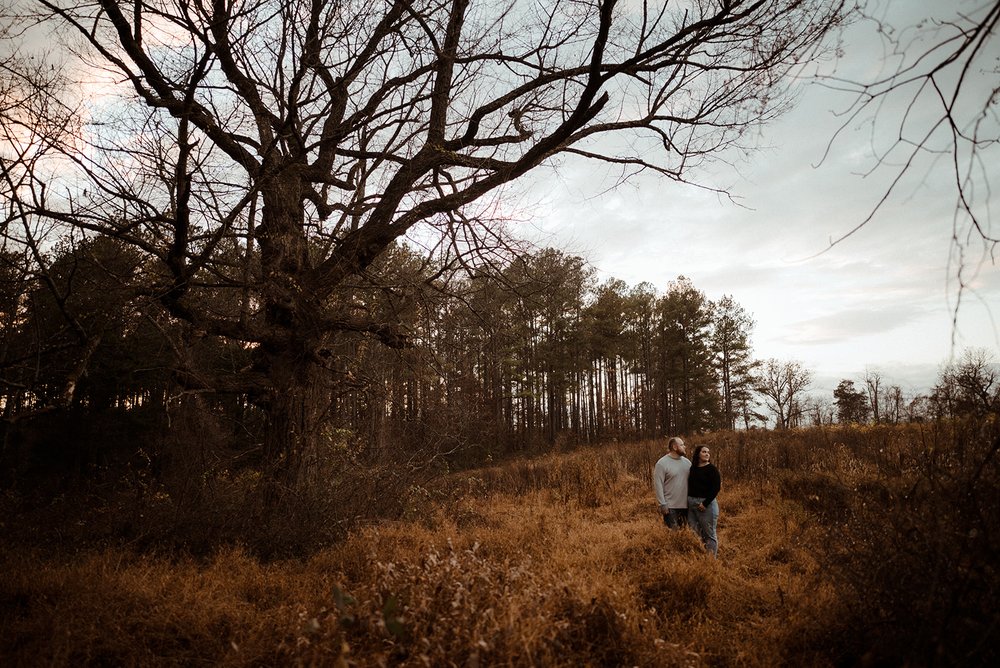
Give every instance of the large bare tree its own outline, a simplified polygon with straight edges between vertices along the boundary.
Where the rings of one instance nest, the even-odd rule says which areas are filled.
[[[367,335],[395,347],[408,343],[391,316],[357,289],[375,259],[406,234],[464,254],[491,233],[485,214],[507,183],[569,154],[613,164],[624,173],[653,169],[667,179],[687,181],[691,167],[727,148],[752,144],[748,131],[782,111],[787,75],[821,52],[824,36],[844,18],[845,0],[684,0],[675,2],[472,0],[21,0],[14,38],[43,34],[53,48],[47,68],[22,53],[23,68],[8,67],[4,76],[24,83],[36,102],[3,112],[10,140],[3,154],[6,238],[43,250],[42,234],[105,234],[131,244],[147,257],[139,289],[166,318],[188,323],[192,332],[239,342],[255,353],[255,363],[221,377],[201,369],[178,345],[178,376],[192,389],[248,394],[267,415],[263,452],[276,473],[294,479],[303,455],[322,433],[332,378],[328,348],[339,335]],[[60,85],[38,79],[53,72],[63,74]]]

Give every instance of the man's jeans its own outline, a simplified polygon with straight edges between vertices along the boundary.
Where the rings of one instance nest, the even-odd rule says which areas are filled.
[[[670,508],[667,512],[662,514],[663,521],[665,525],[673,529],[678,529],[688,522],[688,508]]]
[[[699,511],[697,507],[703,502],[705,498],[688,496],[688,513],[687,518],[691,527],[701,539],[707,549],[713,556],[717,556],[718,545],[717,536],[717,523],[720,509],[716,498],[703,511]]]

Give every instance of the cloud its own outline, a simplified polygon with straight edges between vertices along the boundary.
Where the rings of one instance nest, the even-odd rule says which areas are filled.
[[[900,305],[881,308],[846,309],[832,314],[791,323],[782,339],[791,344],[818,345],[841,342],[863,336],[886,333],[907,327],[918,319],[922,312],[907,305]]]

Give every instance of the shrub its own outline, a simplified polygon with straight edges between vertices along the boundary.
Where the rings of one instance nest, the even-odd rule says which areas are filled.
[[[830,574],[842,589],[849,613],[839,620],[844,652],[858,660],[889,665],[997,665],[1000,642],[1000,613],[995,603],[1000,595],[1000,493],[1000,422],[989,419],[941,425],[933,446],[918,450],[907,466],[906,476],[882,478],[878,495],[871,491],[873,484],[846,490],[848,502],[844,523],[831,527],[829,549],[824,558]]]

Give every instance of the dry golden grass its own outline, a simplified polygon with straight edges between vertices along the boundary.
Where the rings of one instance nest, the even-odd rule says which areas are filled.
[[[140,665],[675,666],[841,665],[864,657],[845,653],[843,630],[853,603],[826,573],[824,561],[845,493],[873,475],[871,459],[850,454],[859,445],[834,439],[824,446],[831,452],[781,452],[789,443],[738,443],[744,436],[724,435],[712,444],[724,476],[718,561],[707,556],[691,531],[669,532],[658,519],[648,474],[661,445],[646,443],[593,448],[456,475],[435,486],[407,491],[406,518],[361,526],[340,543],[301,559],[263,562],[240,548],[223,548],[207,559],[136,553],[115,549],[60,555],[0,548],[0,659],[8,666]],[[753,473],[761,465],[742,446],[794,459],[789,469]]]

